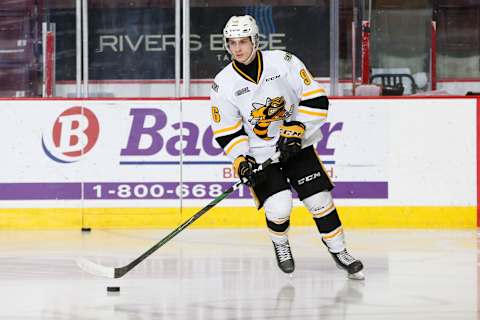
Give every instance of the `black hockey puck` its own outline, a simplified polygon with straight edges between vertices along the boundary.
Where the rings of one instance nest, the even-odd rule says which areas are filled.
[[[87,227],[82,227],[81,231],[84,232],[91,232],[91,228]]]
[[[107,292],[120,292],[120,287],[114,286],[108,286],[107,288]]]

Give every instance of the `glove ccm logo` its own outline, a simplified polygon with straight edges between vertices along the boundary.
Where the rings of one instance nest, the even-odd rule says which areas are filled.
[[[313,181],[315,179],[320,177],[321,176],[321,172],[319,171],[312,174],[302,178],[297,181],[298,186],[299,185],[302,185],[307,182]]]

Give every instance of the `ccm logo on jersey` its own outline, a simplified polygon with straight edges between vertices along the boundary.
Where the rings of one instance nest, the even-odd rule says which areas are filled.
[[[271,77],[266,78],[265,82],[266,80],[266,82],[278,79],[279,77],[280,79],[280,75],[276,75]]]
[[[302,178],[297,181],[298,185],[302,185],[306,182],[309,182],[315,179],[320,177],[321,176],[321,172],[319,171],[317,172]]]

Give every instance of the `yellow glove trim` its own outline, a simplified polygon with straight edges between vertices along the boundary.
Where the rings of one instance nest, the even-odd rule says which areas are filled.
[[[234,160],[233,165],[234,172],[238,175],[239,173],[238,171],[240,163],[243,163],[241,162],[246,161],[246,158],[242,155],[239,156]]]
[[[280,128],[280,134],[282,137],[289,138],[303,138],[305,130],[304,127],[300,126],[301,125],[285,126],[283,124]]]

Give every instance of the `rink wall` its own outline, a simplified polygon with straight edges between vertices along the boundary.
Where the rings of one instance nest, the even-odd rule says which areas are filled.
[[[2,161],[0,180],[0,229],[159,227],[173,228],[191,216],[235,181],[229,161],[212,139],[209,99],[187,99],[54,99],[42,100],[28,99],[0,100],[0,123],[3,134],[1,141]],[[330,177],[335,182],[334,197],[344,225],[348,227],[411,228],[473,228],[477,226],[478,170],[478,100],[473,97],[417,97],[413,98],[332,98],[328,120],[321,129],[325,136],[316,147]],[[191,227],[256,227],[265,225],[263,215],[253,208],[248,189],[242,188],[223,201]],[[296,199],[292,220],[292,225],[313,225],[311,217]]]

